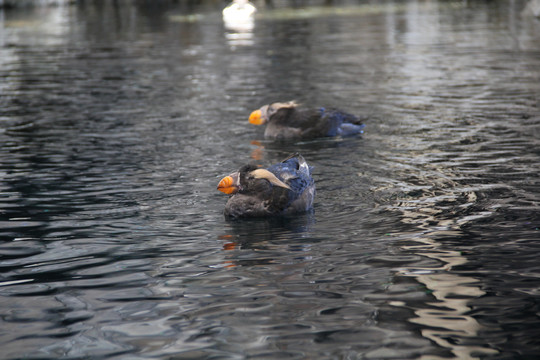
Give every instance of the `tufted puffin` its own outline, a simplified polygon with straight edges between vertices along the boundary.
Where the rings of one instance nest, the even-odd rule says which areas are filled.
[[[300,154],[293,154],[284,160],[265,169],[250,164],[242,166],[239,170],[223,178],[219,183],[217,189],[223,193],[232,195],[226,204],[224,213],[226,217],[238,218],[243,217],[262,217],[284,215],[308,211],[312,208],[315,195],[315,185],[311,173],[311,168]]]
[[[259,109],[254,111],[250,114],[249,121],[251,124],[258,125],[267,124],[264,134],[265,138],[270,139],[290,140],[299,139],[311,139],[319,137],[348,136],[362,133],[365,126],[358,117],[336,109],[327,109],[323,107],[317,108],[302,108],[294,101],[283,103],[278,102],[263,106]]]

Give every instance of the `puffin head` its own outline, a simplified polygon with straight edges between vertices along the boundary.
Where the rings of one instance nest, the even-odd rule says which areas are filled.
[[[279,179],[272,173],[266,169],[258,168],[253,165],[245,165],[240,170],[229,175],[221,179],[218,185],[217,189],[226,194],[247,193],[261,191],[269,185],[281,187],[290,190],[290,187]]]
[[[249,123],[256,125],[262,125],[266,123],[274,113],[283,108],[293,108],[299,105],[294,101],[288,101],[290,102],[282,103],[278,102],[263,106],[259,109],[252,112],[249,117]]]

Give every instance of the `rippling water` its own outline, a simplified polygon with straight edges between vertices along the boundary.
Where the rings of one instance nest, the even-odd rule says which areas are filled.
[[[123,4],[99,2],[21,12],[5,11],[0,21],[0,342],[4,359],[273,358],[371,358],[540,358],[540,254],[540,201],[540,21],[523,13],[523,1],[460,2],[410,1],[323,7],[261,9],[252,28],[225,28],[217,8],[205,6]],[[284,219],[228,221],[221,214],[227,198],[215,190],[218,180],[252,158],[266,166],[299,150],[313,167],[318,191],[314,213]],[[368,117],[365,136],[280,144],[262,140],[262,129],[247,124],[248,113],[269,101],[288,100],[338,107]]]

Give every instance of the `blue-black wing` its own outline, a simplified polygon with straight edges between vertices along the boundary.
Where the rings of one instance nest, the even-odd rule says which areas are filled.
[[[275,175],[292,189],[284,189],[276,194],[279,199],[275,199],[277,204],[285,209],[294,201],[300,197],[307,188],[313,185],[314,181],[311,175],[311,168],[300,154],[294,154],[284,160],[280,163],[271,166],[267,169]]]

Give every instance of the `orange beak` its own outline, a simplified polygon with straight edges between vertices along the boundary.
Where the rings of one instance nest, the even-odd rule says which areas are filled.
[[[220,180],[217,189],[220,191],[226,194],[233,194],[237,192],[239,188],[235,185],[235,181],[233,177],[231,176],[227,176]]]
[[[257,125],[261,125],[265,123],[265,120],[263,119],[261,110],[256,110],[252,112],[249,117],[249,122],[252,124]]]

